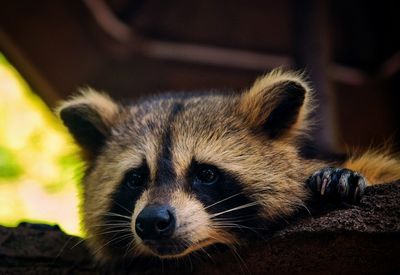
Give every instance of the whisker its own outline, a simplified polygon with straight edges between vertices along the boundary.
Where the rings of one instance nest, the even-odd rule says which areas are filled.
[[[192,274],[193,270],[193,266],[191,258],[191,254],[188,254],[188,258],[190,266],[190,271]]]
[[[285,217],[285,216],[279,213],[276,213],[277,217],[278,218],[282,220],[288,225],[290,225],[290,223]]]
[[[133,214],[131,210],[128,209],[124,206],[117,202],[118,201],[113,200],[113,202],[126,211],[131,215]]]
[[[211,217],[212,221],[219,222],[244,222],[253,220],[257,219],[257,217],[253,215],[248,215],[244,216],[240,216],[233,218],[229,217],[223,218],[212,218]]]
[[[313,217],[311,212],[307,206],[306,207],[306,203],[305,205],[301,200],[298,204],[300,206],[304,208],[308,213],[310,217]]]
[[[76,247],[80,244],[84,242],[85,240],[86,239],[82,239],[80,240],[69,249],[72,249]]]
[[[105,231],[94,235],[92,236],[97,236],[113,233],[129,232],[129,233],[131,232],[130,228],[128,229],[123,229],[113,230]]]
[[[56,256],[53,263],[59,258],[64,251],[67,246],[69,243],[73,238],[73,236],[70,236],[67,241],[66,240],[64,244]]]
[[[108,212],[102,215],[106,216],[115,217],[119,217],[124,218],[130,220],[132,219],[132,217],[119,214],[111,212]]]
[[[226,223],[233,222],[237,223],[238,222],[242,222],[249,221],[257,219],[257,217],[253,216],[248,216],[247,218],[243,216],[243,218],[230,217],[222,218],[211,218],[212,221],[218,223]]]
[[[240,193],[237,193],[233,195],[223,199],[212,204],[205,207],[204,206],[204,210],[205,210],[216,205],[225,201],[229,199],[234,198],[234,197],[239,195],[243,193],[242,192],[238,192]]]
[[[234,211],[240,210],[246,208],[254,206],[260,203],[257,201],[249,203],[243,205],[232,208],[215,214],[211,215],[211,217],[216,217],[221,215],[227,213]]]
[[[250,227],[234,223],[229,223],[231,224],[222,224],[212,225],[212,227],[219,228],[237,228],[253,230],[266,230],[266,228],[258,227]]]
[[[131,251],[135,248],[135,242],[133,241],[131,241],[127,247],[126,249],[123,257],[126,258]]]
[[[130,227],[131,225],[131,223],[129,222],[121,222],[119,223],[106,223],[98,225],[94,225],[93,227]]]
[[[223,221],[232,220],[232,217],[220,217],[218,218],[213,218],[213,220],[218,221]],[[252,215],[243,215],[241,216],[235,216],[235,219],[246,218],[254,218],[254,216]]]
[[[246,225],[242,223],[249,221],[250,220],[235,220],[229,221],[231,220],[221,221],[215,221],[211,219],[211,220],[213,223],[213,225],[229,225],[231,224],[244,225]]]
[[[129,238],[133,235],[130,233],[129,234],[125,234],[125,235],[118,236],[115,238],[113,238],[95,251],[94,250],[94,255],[95,255],[99,252],[105,247],[113,242],[117,241],[118,240],[120,241],[127,238]],[[116,235],[112,236],[114,237]]]
[[[137,249],[139,246],[139,245],[133,238],[132,243],[132,245],[130,250],[129,253],[132,253],[132,257],[131,261],[133,261],[133,258],[140,255],[140,251]]]
[[[210,260],[214,262],[214,258],[213,260],[211,256],[203,247],[200,248],[204,254],[208,256]]]
[[[230,246],[231,250],[235,256],[236,259],[237,257],[239,264],[239,265],[243,274],[248,273],[246,274],[251,274],[251,273],[246,263],[240,255],[234,246]],[[242,267],[243,264],[243,266],[247,272],[244,271]],[[240,264],[241,262],[242,264],[242,265]]]
[[[265,236],[262,235],[260,231],[267,230],[267,228],[263,227],[253,227],[245,226],[240,224],[234,223],[227,223],[229,224],[222,223],[220,224],[216,223],[218,224],[214,224],[211,226],[215,228],[226,229],[238,229],[245,230],[243,229],[249,230],[254,233],[260,238],[265,241],[266,241]]]

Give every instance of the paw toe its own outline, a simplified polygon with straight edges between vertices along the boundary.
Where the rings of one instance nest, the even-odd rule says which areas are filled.
[[[322,197],[333,200],[345,201],[353,203],[354,202],[358,202],[362,196],[364,192],[366,185],[365,179],[359,174],[348,169],[342,168],[336,168],[328,167],[321,170],[315,173],[309,178],[308,183],[313,192],[318,194]]]

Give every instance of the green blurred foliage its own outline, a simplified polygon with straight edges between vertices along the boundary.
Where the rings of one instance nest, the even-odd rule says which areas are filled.
[[[21,167],[18,163],[12,151],[7,148],[3,147],[0,146],[0,179],[14,179],[21,175],[22,171]]]
[[[56,223],[69,233],[81,235],[79,224],[78,210],[79,182],[82,176],[83,165],[77,149],[66,130],[51,111],[36,94],[35,95],[18,73],[0,52],[0,224],[11,226],[17,225],[21,221]]]

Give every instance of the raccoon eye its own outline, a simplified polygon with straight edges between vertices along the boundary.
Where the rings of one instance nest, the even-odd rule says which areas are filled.
[[[218,170],[216,167],[209,165],[201,165],[197,171],[196,174],[196,179],[202,183],[208,185],[214,184],[214,183],[218,181],[220,175]]]
[[[132,188],[136,188],[144,185],[146,181],[146,174],[141,171],[137,170],[133,170],[128,172],[127,172],[126,176],[125,174],[124,182],[128,187]]]

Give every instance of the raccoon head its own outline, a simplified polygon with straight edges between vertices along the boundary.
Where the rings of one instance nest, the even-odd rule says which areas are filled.
[[[83,224],[87,234],[87,242],[93,253],[98,259],[115,261],[122,258],[140,255],[151,255],[163,258],[181,257],[189,253],[218,243],[230,246],[240,244],[247,231],[254,231],[256,227],[290,214],[301,205],[307,194],[301,182],[311,172],[303,170],[296,148],[296,138],[307,129],[307,114],[310,109],[310,89],[299,75],[276,71],[259,79],[249,90],[234,94],[212,93],[208,92],[196,94],[185,93],[153,97],[129,104],[118,104],[106,95],[89,90],[62,104],[58,114],[77,142],[82,147],[88,166],[83,182]]]

